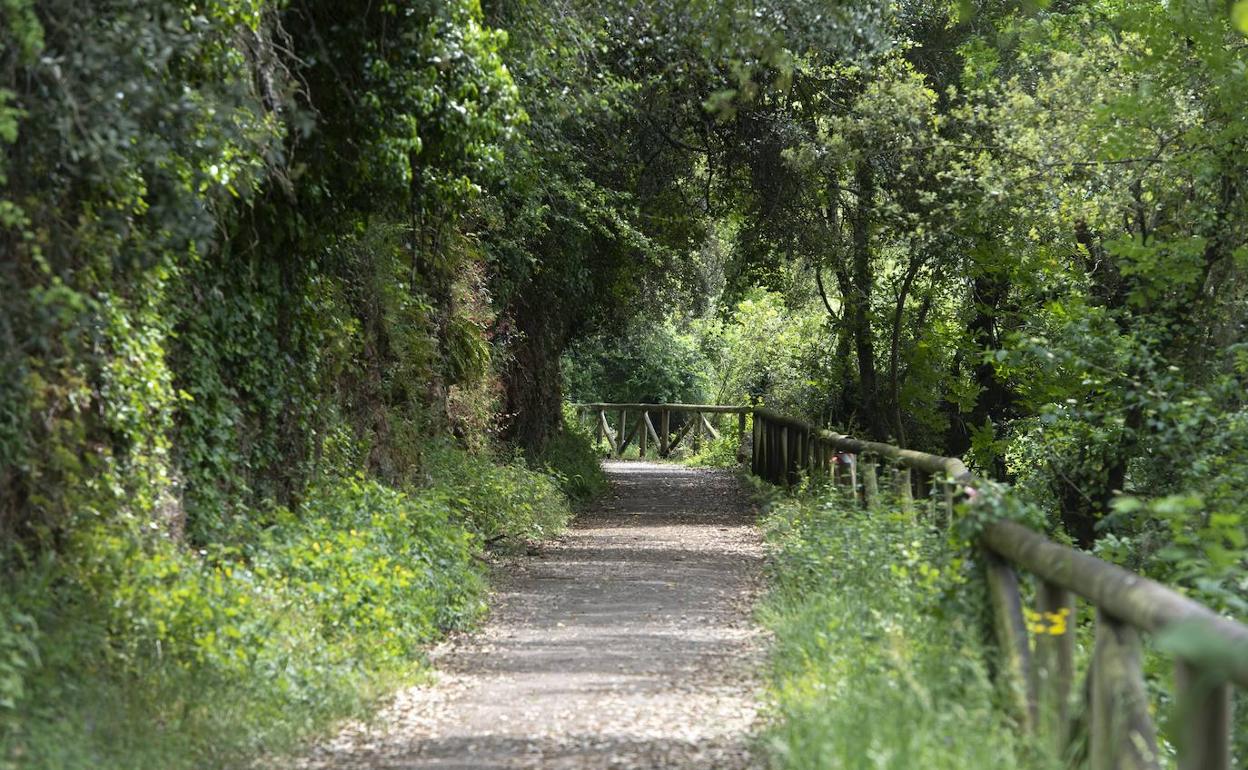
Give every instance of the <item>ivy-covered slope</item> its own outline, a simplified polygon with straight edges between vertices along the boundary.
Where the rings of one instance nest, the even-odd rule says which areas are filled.
[[[0,5],[0,530],[0,767],[222,767],[280,747],[411,675],[423,643],[474,620],[482,608],[482,548],[555,534],[570,517],[570,497],[590,495],[603,483],[584,437],[552,423],[525,459],[498,443],[509,341],[499,322],[498,271],[479,241],[488,188],[503,182],[502,152],[526,118],[500,51],[506,35],[487,26],[475,0],[394,4],[225,0],[190,4],[13,0]]]

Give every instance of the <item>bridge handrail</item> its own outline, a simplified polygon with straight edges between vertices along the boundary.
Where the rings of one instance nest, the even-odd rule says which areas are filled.
[[[753,410],[750,406],[684,404],[641,403],[574,403],[570,405],[575,409],[617,411],[621,410],[634,411],[660,412],[664,410],[681,413],[748,413]]]
[[[1188,651],[1176,656],[1177,693],[1180,703],[1179,770],[1229,770],[1231,763],[1231,683],[1248,688],[1248,626],[1224,617],[1168,587],[1044,536],[1013,521],[999,520],[986,525],[980,535],[1002,664],[1000,668],[1014,713],[1025,729],[1051,735],[1061,756],[1069,749],[1071,696],[1074,691],[1074,596],[1082,597],[1097,609],[1096,639],[1088,681],[1089,759],[1094,770],[1159,767],[1159,751],[1146,697],[1139,631],[1155,633],[1186,626],[1223,645],[1222,651]],[[933,507],[939,524],[951,521],[958,497],[991,493],[960,460],[849,437],[761,407],[714,405],[597,403],[576,405],[583,413],[598,412],[599,430],[611,438],[606,413],[618,412],[621,435],[629,412],[641,413],[634,434],[654,411],[663,415],[664,434],[658,437],[666,455],[669,447],[666,423],[670,413],[692,413],[699,434],[707,413],[737,413],[743,439],[746,415],[752,414],[751,472],[773,483],[791,485],[803,475],[827,474],[837,483],[847,484],[854,498],[871,507],[880,497],[876,457],[894,463],[892,480],[903,508],[913,510],[916,485],[921,496],[925,474],[944,500]],[[1029,623],[1014,564],[1038,577],[1037,609]],[[611,439],[618,452],[628,444]]]
[[[971,475],[961,460],[902,448],[893,445],[856,439],[824,429],[819,429],[803,421],[788,417],[764,408],[757,408],[752,411],[757,416],[771,422],[814,433],[819,439],[837,449],[853,454],[867,453],[903,462],[908,466],[929,473],[947,473],[952,480],[967,482],[971,481]]]

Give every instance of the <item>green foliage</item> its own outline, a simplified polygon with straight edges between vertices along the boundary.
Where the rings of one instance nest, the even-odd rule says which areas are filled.
[[[684,463],[695,466],[732,469],[742,467],[738,455],[740,446],[735,427],[721,432],[721,436],[717,439],[709,437],[704,438],[702,445],[698,451],[684,455],[680,458]],[[678,447],[678,451],[684,447]]]
[[[483,579],[473,556],[480,541],[462,527],[449,490],[407,494],[359,479],[323,484],[298,511],[278,512],[273,525],[257,531],[241,546],[188,551],[159,533],[106,524],[79,529],[59,558],[66,563],[37,565],[10,583],[0,642],[7,648],[0,760],[26,767],[194,767],[229,765],[261,750],[280,750],[309,729],[360,706],[387,685],[384,677],[409,675],[422,644],[451,629],[466,627],[482,610]],[[55,579],[55,603],[37,596]]]
[[[819,412],[829,384],[827,370],[829,363],[822,310],[808,306],[793,308],[780,293],[759,289],[750,292],[734,306],[728,320],[721,322],[706,321],[703,330],[703,346],[712,351],[711,379],[716,402],[730,404],[759,403],[786,413],[806,414]]]
[[[533,458],[531,465],[536,468],[542,468],[557,481],[565,495],[576,503],[586,503],[604,493],[609,485],[601,465],[599,455],[594,447],[592,429],[581,423],[572,407],[564,406],[562,427],[545,445],[540,454]]]
[[[764,523],[771,554],[771,587],[760,616],[776,637],[769,677],[769,697],[773,722],[763,736],[773,767],[821,767],[950,768],[1055,767],[997,709],[997,693],[989,678],[976,613],[964,602],[968,587],[966,566],[937,534],[907,515],[883,510],[864,511],[842,498],[837,490],[818,490],[773,504]]]
[[[681,330],[673,320],[652,321],[643,317],[637,319],[629,329],[620,332],[608,331],[580,341],[567,352],[564,363],[565,391],[570,399],[577,402],[650,403],[702,403],[706,396],[706,385],[702,377],[707,365],[696,334]]]
[[[500,463],[488,453],[470,453],[441,444],[427,449],[425,467],[462,515],[467,526],[486,543],[506,539],[517,541],[545,539],[562,533],[571,517],[571,512],[557,475],[529,469],[520,458],[510,463]]]
[[[1090,550],[1175,585],[1233,616],[1245,613],[1243,498],[1248,494],[1243,270],[1248,252],[1248,135],[1243,2],[1215,12],[1189,0],[1098,0],[1088,3],[667,2],[418,0],[414,2],[229,0],[184,4],[0,0],[0,533],[10,546],[0,559],[0,729],[50,766],[83,764],[91,750],[156,767],[185,734],[207,747],[207,734],[255,736],[207,716],[209,699],[231,701],[242,672],[268,662],[229,724],[290,725],[275,716],[339,711],[359,666],[383,666],[473,611],[475,584],[461,566],[474,541],[546,537],[567,523],[567,502],[603,488],[588,436],[559,410],[561,384],[576,400],[757,402],[848,431],[958,456],[1016,483],[1017,510],[986,499],[974,516],[1046,512],[1048,527]],[[958,661],[962,643],[898,608],[868,618],[877,639],[896,623],[926,674],[928,649]],[[848,611],[863,576],[828,572],[846,591],[794,616]],[[60,702],[77,711],[56,731],[23,735],[32,715],[51,726]],[[871,555],[793,518],[801,537]],[[175,714],[126,739],[123,724],[162,710]],[[732,430],[695,459],[727,464]],[[977,673],[959,668],[955,679],[978,709]],[[828,711],[842,734],[857,734],[848,712]],[[499,435],[527,451],[528,468],[512,460]],[[116,719],[84,739],[99,712]],[[946,729],[944,712],[912,720]],[[922,731],[909,761],[927,761]],[[915,597],[880,595],[890,609]]]

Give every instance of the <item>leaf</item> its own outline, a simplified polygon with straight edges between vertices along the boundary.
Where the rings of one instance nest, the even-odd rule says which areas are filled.
[[[1248,35],[1248,0],[1237,0],[1231,8],[1231,20],[1233,25],[1243,34]]]

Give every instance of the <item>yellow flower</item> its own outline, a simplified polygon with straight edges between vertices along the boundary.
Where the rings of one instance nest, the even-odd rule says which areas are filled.
[[[1056,612],[1037,612],[1030,609],[1024,608],[1024,615],[1029,631],[1034,634],[1044,634],[1057,636],[1064,635],[1068,630],[1067,622],[1069,614],[1069,608],[1063,608]]]

